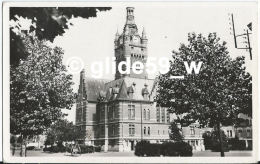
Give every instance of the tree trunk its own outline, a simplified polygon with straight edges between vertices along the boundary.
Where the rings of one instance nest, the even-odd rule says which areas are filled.
[[[21,148],[20,155],[21,157],[25,156],[25,158],[27,154],[26,145],[26,139],[22,134],[21,136]]]
[[[15,154],[16,144],[16,141],[13,145],[12,152],[12,156],[16,155]]]
[[[26,158],[27,154],[27,142],[26,144],[27,139],[24,144],[25,148],[24,152],[25,151],[25,153],[24,153]]]
[[[218,123],[217,126],[218,135],[220,144],[220,153],[221,157],[224,157],[225,156],[224,153],[223,143],[222,136],[221,132],[220,123]]]
[[[23,135],[21,135],[21,143],[20,154],[21,158],[23,155]]]

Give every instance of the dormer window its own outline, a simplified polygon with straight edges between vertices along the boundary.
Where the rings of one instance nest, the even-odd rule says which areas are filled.
[[[133,97],[133,95],[135,91],[135,85],[137,84],[133,83],[132,86],[128,87],[127,92],[129,98],[132,99]]]
[[[149,92],[147,86],[149,85],[145,84],[144,83],[144,88],[142,90],[142,95],[144,99],[144,100],[148,100],[149,99],[148,95],[149,97]]]

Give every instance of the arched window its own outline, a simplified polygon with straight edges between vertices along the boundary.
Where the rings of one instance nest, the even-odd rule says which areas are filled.
[[[150,111],[151,110],[147,109],[147,120],[150,120]]]
[[[146,134],[146,127],[144,127],[144,134]]]
[[[146,119],[146,109],[144,109],[144,114],[143,118]]]

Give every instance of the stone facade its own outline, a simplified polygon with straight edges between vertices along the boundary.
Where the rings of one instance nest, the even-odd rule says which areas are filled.
[[[99,145],[102,146],[103,151],[132,151],[139,140],[147,140],[153,143],[161,143],[169,140],[169,128],[170,122],[173,118],[173,115],[168,113],[167,108],[163,108],[156,105],[154,98],[156,90],[156,79],[148,79],[145,69],[142,74],[137,74],[130,68],[130,73],[122,74],[116,69],[115,80],[110,81],[86,78],[84,69],[81,73],[76,110],[76,125],[82,128],[86,133],[85,144]],[[134,62],[138,61],[145,65],[147,58],[147,44],[148,40],[144,29],[140,37],[136,24],[134,22],[134,8],[128,6],[127,11],[126,23],[122,34],[116,33],[115,40],[115,47],[116,67],[123,61],[130,57],[130,65]],[[198,136],[192,136],[193,138]]]
[[[138,29],[135,23],[134,18],[134,8],[132,7],[128,7],[126,8],[127,12],[126,23],[124,27],[123,32],[121,35],[117,32],[115,38],[114,42],[115,46],[115,51],[116,65],[117,67],[120,62],[127,60],[125,59],[130,58],[130,73],[122,74],[120,73],[118,69],[116,69],[115,79],[118,79],[126,76],[131,77],[140,78],[145,79],[143,78],[148,78],[148,76],[145,70],[146,69],[139,68],[143,70],[143,73],[139,74],[134,73],[132,68],[132,64],[135,62],[139,62],[143,64],[145,66],[147,58],[147,44],[148,40],[146,36],[145,30],[143,29],[142,35],[141,37],[138,33]]]

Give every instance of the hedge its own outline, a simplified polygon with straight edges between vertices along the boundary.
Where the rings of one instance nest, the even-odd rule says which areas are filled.
[[[47,151],[55,153],[62,152],[66,152],[66,149],[68,151],[66,147],[64,146],[53,146],[49,147],[43,148],[43,151],[46,152]]]
[[[160,155],[167,156],[192,156],[192,148],[188,143],[184,142],[166,142],[162,144],[152,144],[146,141],[141,141],[137,143],[135,149],[135,155],[140,156],[162,156]]]
[[[92,146],[84,145],[80,145],[81,151],[82,154],[86,153],[101,152],[101,147],[99,146]]]
[[[71,152],[71,147],[66,147],[62,145],[63,146],[53,146],[45,148],[42,150],[45,152],[47,151],[55,153],[60,152]],[[101,152],[101,147],[99,146],[93,146],[83,145],[79,145],[81,150],[80,154],[81,153],[86,153]]]
[[[240,140],[237,138],[233,138],[228,141],[230,151],[231,150],[247,150],[246,146],[246,142],[244,140]]]
[[[214,142],[212,145],[211,151],[212,150],[214,152],[220,152],[221,150],[220,143],[218,142]],[[224,152],[228,152],[229,150],[228,143],[227,142],[223,142],[222,144]]]
[[[27,146],[26,149],[29,150],[33,150],[37,147],[33,146]]]
[[[147,148],[148,150],[148,145],[151,144],[147,141],[143,140],[143,141],[137,143],[135,147],[135,155],[138,156],[143,156],[146,154],[144,153],[148,151]]]

